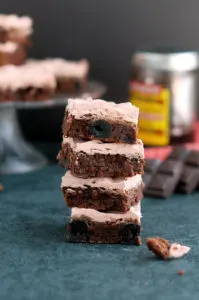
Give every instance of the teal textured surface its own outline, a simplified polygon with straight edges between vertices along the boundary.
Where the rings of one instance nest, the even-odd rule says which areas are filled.
[[[4,190],[0,195],[0,299],[34,300],[85,299],[97,300],[120,299],[154,299],[172,299],[176,300],[199,299],[199,194],[187,196],[174,196],[167,200],[151,199],[147,198],[142,201],[143,215],[143,230],[142,235],[143,245],[139,247],[134,246],[106,245],[88,245],[64,243],[65,225],[69,219],[70,211],[67,209],[60,190],[60,180],[64,170],[56,166],[49,166],[40,171],[24,175],[1,176],[0,181],[4,186]],[[160,261],[145,247],[145,237],[158,235],[167,239],[180,242],[191,247],[191,252],[181,259],[169,261]],[[185,274],[181,276],[177,275],[178,270],[184,270]]]

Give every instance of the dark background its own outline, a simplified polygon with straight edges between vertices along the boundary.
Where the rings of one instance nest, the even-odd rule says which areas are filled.
[[[128,83],[130,68],[130,60],[132,52],[136,47],[151,46],[183,46],[195,49],[199,49],[199,39],[198,35],[199,25],[199,0],[191,0],[114,0],[59,0],[55,1],[45,0],[0,0],[0,13],[7,13],[28,14],[33,18],[35,23],[34,27],[35,31],[33,37],[33,45],[29,55],[39,58],[50,56],[64,57],[68,59],[79,59],[85,57],[90,61],[91,67],[91,77],[103,81],[109,87],[105,98],[117,101],[125,101],[128,97]],[[58,108],[45,111],[20,111],[19,116],[22,127],[27,138],[41,140],[59,140],[61,136],[61,124],[64,108]]]

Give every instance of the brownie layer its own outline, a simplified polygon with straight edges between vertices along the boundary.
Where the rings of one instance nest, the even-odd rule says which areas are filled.
[[[87,82],[86,78],[81,79],[67,78],[63,77],[59,77],[58,79],[57,77],[57,91],[60,92],[80,92],[84,91]]]
[[[65,138],[62,145],[62,148],[57,157],[60,163],[61,164],[69,169],[73,175],[84,178],[93,177],[129,177],[133,176],[137,174],[142,174],[144,166],[144,151],[142,142],[138,139],[135,144],[130,145],[126,144],[122,144],[108,143],[105,144],[98,141],[94,141],[84,142],[71,138]]]
[[[138,115],[139,109],[129,103],[116,104],[112,102],[108,102],[101,100],[94,100],[89,98],[87,99],[69,99],[68,105],[66,111],[63,124],[63,135],[70,137],[81,138],[85,140],[89,140],[98,139],[102,141],[109,142],[119,142],[132,144],[136,141],[138,128],[137,130]]]
[[[123,243],[128,244],[141,245],[140,232],[140,206],[132,208],[125,214],[107,213],[103,213],[96,211],[92,209],[84,209],[72,208],[71,221],[67,228],[67,240],[71,242],[94,243],[104,243],[113,244],[117,243],[121,244]]]
[[[30,46],[31,44],[31,40],[29,36],[25,36],[21,35],[14,31],[8,31],[0,27],[0,43],[5,43],[9,41],[10,41],[26,46]]]
[[[137,205],[142,198],[142,194],[143,184],[142,180],[141,175],[137,175],[130,178],[122,179],[101,178],[87,179],[80,178],[74,177],[69,170],[63,178],[62,176],[62,185],[61,185],[64,197],[69,207],[88,208],[95,209],[101,211],[112,211],[125,212],[129,210],[131,206]]]
[[[15,49],[12,50],[14,51],[8,51],[7,52],[6,47],[0,47],[0,66],[9,65],[21,65],[25,60],[27,56],[27,52],[24,46],[18,45],[17,45]],[[0,44],[3,45],[5,44]]]
[[[79,221],[72,221],[67,227],[66,241],[70,242],[83,243],[106,244],[122,244],[141,245],[140,230],[140,225],[135,223],[121,224],[98,224],[93,222]]]
[[[15,101],[38,101],[47,100],[52,98],[54,94],[54,90],[42,88],[28,87],[27,88],[16,90],[18,91],[5,90],[1,90],[0,88],[0,102]]]

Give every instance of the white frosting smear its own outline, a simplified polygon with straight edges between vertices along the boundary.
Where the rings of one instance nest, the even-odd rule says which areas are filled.
[[[113,222],[117,221],[126,222],[136,221],[140,224],[141,214],[141,208],[140,203],[135,206],[131,207],[130,210],[124,213],[113,213],[115,212],[106,213],[100,212],[96,210],[92,209],[76,208],[72,208],[71,216],[71,220],[80,220],[86,218],[92,221],[101,223],[106,222]]]
[[[136,144],[128,144],[106,143],[102,143],[102,142],[98,140],[88,141],[84,142],[84,141],[68,137],[67,138],[63,138],[63,143],[68,143],[75,153],[82,152],[92,155],[98,153],[106,155],[111,154],[109,155],[114,155],[119,154],[129,158],[133,158],[136,156],[141,157],[139,158],[144,158],[144,149],[142,141],[138,139],[137,140]]]
[[[179,258],[183,256],[189,252],[191,248],[187,246],[183,246],[183,245],[176,243],[172,243],[174,244],[171,244],[169,251],[169,258]]]
[[[86,99],[69,99],[68,101],[68,105],[66,108],[69,114],[75,116],[76,119],[84,118],[84,116],[89,115],[91,114],[93,118],[97,117],[97,119],[101,118],[107,120],[108,120],[112,119],[120,121],[126,121],[137,125],[138,122],[139,110],[137,107],[133,105],[129,102],[117,104],[113,102],[106,101],[99,99],[95,99],[94,101],[91,97]]]
[[[94,188],[105,188],[106,190],[110,190],[115,189],[119,191],[124,190],[122,191],[127,191],[131,189],[136,188],[140,185],[142,184],[142,177],[141,175],[137,175],[123,179],[102,178],[87,178],[89,179],[80,178],[73,176],[69,170],[62,178],[62,182],[61,187],[75,188],[78,187],[83,188],[81,189],[86,188],[85,185],[90,186]]]

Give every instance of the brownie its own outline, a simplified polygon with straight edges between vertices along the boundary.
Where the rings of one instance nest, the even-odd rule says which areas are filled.
[[[157,257],[164,260],[180,258],[189,252],[191,248],[187,246],[183,245],[180,244],[175,242],[175,243],[170,244],[168,240],[159,237],[155,237],[153,238],[147,238],[147,243],[146,241],[149,250],[153,252]]]
[[[170,244],[168,240],[159,237],[156,237],[152,238],[147,238],[147,245],[149,250],[151,251],[159,258],[166,260],[169,258],[169,252]]]
[[[26,46],[30,44],[30,37],[32,33],[33,29],[33,22],[31,18],[27,16],[23,16],[11,15],[0,14],[0,43],[4,43],[10,41],[23,45],[27,45]]]
[[[21,65],[25,60],[27,56],[27,51],[24,46],[16,44],[11,42],[8,42],[4,44],[0,44],[0,66],[9,65],[9,64],[14,65]]]
[[[138,175],[124,179],[98,178],[86,179],[74,177],[69,170],[62,179],[62,189],[64,197],[69,207],[90,208],[95,209],[101,211],[112,211],[125,212],[130,209],[130,207],[137,204],[143,197],[142,192],[143,184],[142,180],[141,175]]]
[[[0,102],[11,101],[40,101],[42,100],[51,99],[55,93],[56,83],[54,76],[50,73],[46,72],[44,73],[39,69],[32,68],[28,68],[24,66],[13,66],[5,66],[0,68]]]
[[[26,63],[27,66],[36,67],[51,72],[55,78],[57,83],[57,89],[56,87],[57,92],[81,92],[81,93],[85,90],[87,83],[87,78],[89,70],[89,64],[87,60],[83,59],[79,61],[68,61],[62,58],[48,58],[43,60],[29,59]]]
[[[91,209],[87,209],[73,208],[72,211],[71,221],[67,228],[67,241],[72,242],[88,243],[119,244],[141,245],[140,232],[140,206],[132,208],[126,214],[112,213],[104,213]]]
[[[142,142],[138,139],[135,144],[130,145],[126,144],[104,143],[97,141],[90,141],[84,142],[84,141],[71,138],[64,138],[62,148],[57,157],[61,165],[69,169],[74,176],[85,178],[92,177],[129,177],[133,176],[137,174],[142,174],[144,167],[144,151]]]
[[[86,140],[90,140],[97,139],[106,142],[126,143],[131,144],[135,143],[137,136],[137,131],[138,115],[139,111],[138,108],[129,103],[116,104],[113,102],[109,102],[102,100],[94,100],[90,98],[86,99],[69,99],[68,104],[65,115],[63,125],[63,135],[69,137],[80,138]]]

